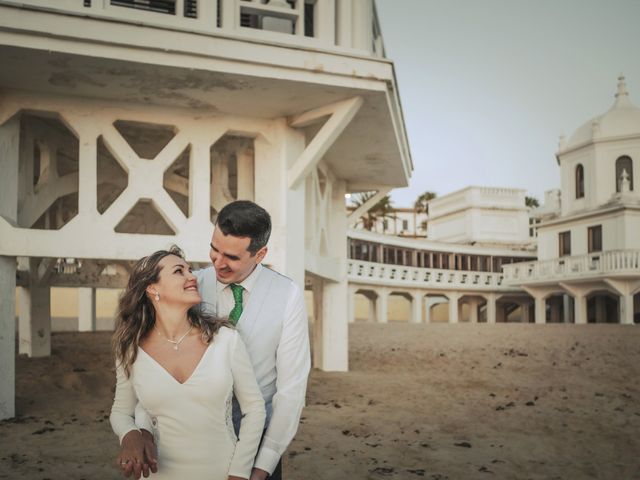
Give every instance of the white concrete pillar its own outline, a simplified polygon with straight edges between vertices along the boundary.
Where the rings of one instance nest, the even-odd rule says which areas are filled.
[[[587,324],[587,296],[581,293],[574,296],[574,324]]]
[[[92,332],[96,330],[96,289],[89,287],[78,288],[78,331],[83,332]]]
[[[386,288],[380,288],[376,290],[377,295],[376,304],[375,311],[376,309],[376,321],[379,323],[388,323],[388,301],[389,293]]]
[[[535,324],[546,324],[546,301],[544,295],[539,294],[534,297],[535,307],[535,313],[534,311],[535,319]]]
[[[247,200],[254,201],[254,153],[252,148],[247,148],[236,152],[237,166],[237,198],[240,200]]]
[[[634,325],[634,296],[631,294],[627,294],[625,295],[621,295],[619,299],[620,311],[619,319],[621,324]]]
[[[372,51],[373,31],[372,25],[373,17],[373,6],[371,1],[356,0],[352,2],[353,7],[352,26],[352,36],[353,48],[369,51]]]
[[[16,311],[15,304],[16,272],[17,262],[16,257],[8,256],[3,256],[2,245],[0,242],[0,420],[15,417],[15,319]],[[17,222],[18,184],[20,133],[20,122],[17,116],[0,126],[0,213],[6,220]]]
[[[325,371],[348,371],[348,324],[346,316],[348,308],[347,293],[347,278],[339,282],[323,281],[322,319],[320,331],[320,345],[315,344],[322,349],[321,361],[315,366]]]
[[[469,321],[471,323],[478,323],[478,312],[479,302],[477,298],[471,298],[468,302],[470,314]]]
[[[449,315],[448,322],[452,324],[459,322],[459,306],[458,301],[460,297],[460,294],[456,292],[451,292],[446,295],[449,301]]]
[[[497,310],[496,294],[486,294],[486,320],[488,324],[495,324],[496,322]]]
[[[355,300],[356,288],[350,285],[348,289],[348,323],[355,323]]]
[[[564,323],[572,323],[574,318],[574,313],[573,304],[572,300],[570,296],[564,293],[563,298],[563,313]]]
[[[425,303],[425,318],[424,320],[426,324],[427,324],[431,323],[432,317],[432,312],[431,310],[434,304],[429,301],[429,297]]]
[[[419,290],[415,290],[412,294],[412,302],[411,300],[412,310],[411,323],[422,323],[422,309],[423,301],[422,292]]]
[[[30,357],[44,357],[51,355],[51,330],[50,287],[46,285],[38,285],[33,277],[37,276],[37,268],[33,268],[37,263],[31,258],[30,279],[30,287],[19,287],[20,308],[19,325],[19,353],[28,355]]]

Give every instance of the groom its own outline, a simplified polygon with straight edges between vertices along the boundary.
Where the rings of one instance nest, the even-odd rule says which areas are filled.
[[[236,201],[227,205],[219,212],[210,245],[210,256],[213,266],[193,273],[198,277],[198,287],[205,308],[216,316],[227,317],[236,327],[247,348],[265,403],[267,414],[264,435],[254,463],[251,480],[282,479],[281,458],[296,432],[305,399],[307,379],[310,368],[310,353],[306,309],[302,290],[289,278],[279,274],[261,264],[267,252],[267,244],[271,230],[271,218],[263,208],[250,201]],[[156,452],[151,435],[152,427],[142,415],[136,420],[143,430],[144,452]],[[234,422],[237,432],[240,416],[234,409]],[[154,466],[156,458],[146,458]],[[132,472],[137,479],[139,472]],[[155,455],[147,453],[147,457]]]

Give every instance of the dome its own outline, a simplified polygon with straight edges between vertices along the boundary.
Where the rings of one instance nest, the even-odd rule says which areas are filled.
[[[640,109],[631,103],[627,89],[624,76],[618,77],[618,85],[614,103],[610,109],[605,113],[590,120],[577,129],[561,149],[565,150],[580,146],[596,139],[600,139],[616,137],[622,137],[634,135],[640,135]]]

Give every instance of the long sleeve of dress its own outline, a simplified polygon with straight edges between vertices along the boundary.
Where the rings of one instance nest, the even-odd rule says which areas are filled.
[[[234,344],[231,349],[231,367],[233,379],[233,389],[244,415],[241,422],[237,444],[230,465],[229,474],[249,479],[264,427],[266,414],[263,397],[257,383],[252,365],[244,344],[238,333],[234,331]]]
[[[134,420],[134,410],[138,401],[131,378],[127,378],[123,368],[119,364],[116,368],[116,385],[114,401],[112,407],[110,417],[110,422],[113,430],[119,438],[120,443],[128,432],[138,429]]]

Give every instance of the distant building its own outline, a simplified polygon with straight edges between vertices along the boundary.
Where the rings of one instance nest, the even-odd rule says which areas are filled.
[[[561,138],[557,158],[561,173],[560,195],[553,191],[547,193],[544,206],[534,212],[538,221],[538,262],[504,266],[505,283],[523,288],[535,298],[537,324],[547,321],[585,323],[590,322],[639,323],[640,317],[640,189],[637,183],[640,166],[640,109],[631,103],[624,79],[620,77],[614,103],[608,111],[584,123],[568,140]]]

